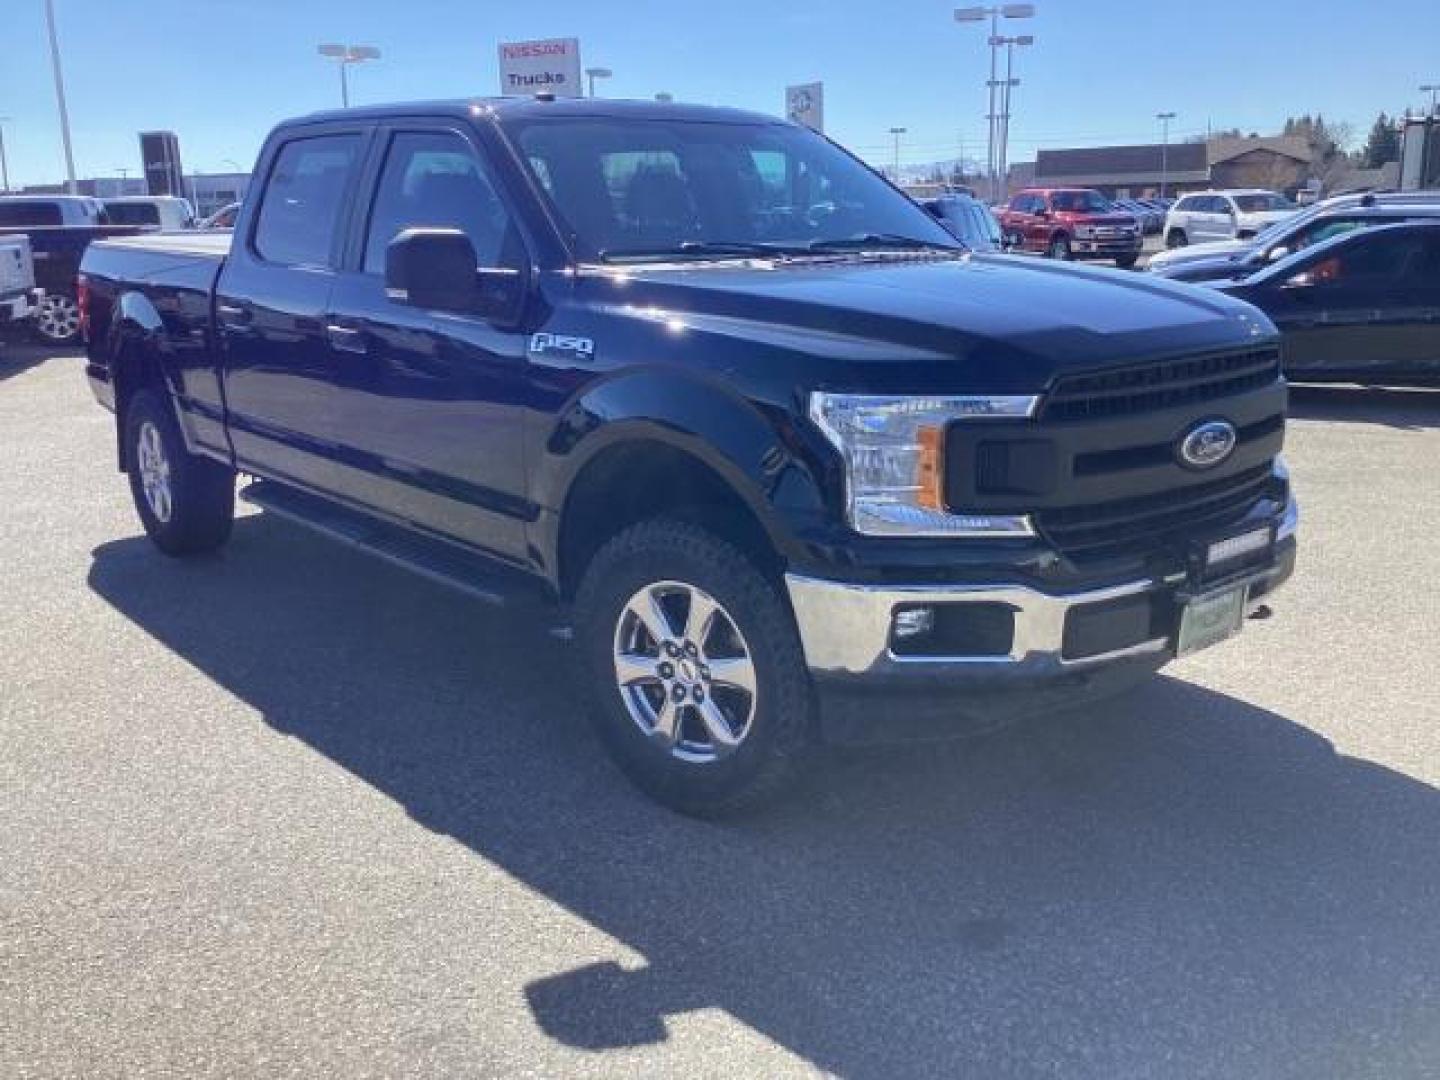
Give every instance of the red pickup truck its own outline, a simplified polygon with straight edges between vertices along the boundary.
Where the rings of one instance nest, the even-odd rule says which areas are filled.
[[[1112,259],[1117,267],[1128,270],[1138,261],[1143,241],[1142,228],[1133,216],[1117,209],[1099,192],[1082,188],[1033,188],[1017,193],[999,215],[1004,234],[1012,247],[1061,259]]]

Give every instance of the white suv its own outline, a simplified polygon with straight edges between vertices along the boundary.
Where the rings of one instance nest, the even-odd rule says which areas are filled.
[[[1168,211],[1163,231],[1165,245],[1172,248],[1208,241],[1251,238],[1271,224],[1289,217],[1299,208],[1282,196],[1264,189],[1238,189],[1195,193],[1182,196]]]

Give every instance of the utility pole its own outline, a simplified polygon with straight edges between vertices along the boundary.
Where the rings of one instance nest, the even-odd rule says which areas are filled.
[[[908,131],[906,127],[890,127],[889,132],[893,138],[893,165],[892,180],[898,186],[900,182],[900,137]]]
[[[0,116],[0,193],[9,192],[8,164],[4,140],[4,124],[13,118],[6,116]]]
[[[1174,111],[1156,113],[1156,118],[1162,122],[1162,153],[1160,198],[1164,199],[1167,195],[1168,177],[1168,146],[1170,122],[1178,115]]]
[[[53,0],[45,0],[48,34],[57,102],[60,120],[67,178],[66,191],[72,195],[77,193],[77,188],[68,113],[66,102],[62,69],[56,29]]]
[[[1020,80],[1013,77],[1013,55],[1015,46],[1027,47],[1033,44],[1035,39],[1030,35],[1002,38],[1006,48],[1006,75],[1003,85],[1003,104],[1001,116],[1002,125],[999,142],[998,165],[1001,181],[1001,197],[1008,195],[1008,137],[1011,114],[1011,89],[1020,84]]]

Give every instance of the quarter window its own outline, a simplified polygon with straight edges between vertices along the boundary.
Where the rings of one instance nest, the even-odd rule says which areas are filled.
[[[348,134],[299,139],[287,143],[278,154],[265,190],[254,240],[255,252],[266,261],[295,266],[326,267],[332,265],[332,251],[345,200],[346,189],[357,160],[360,143],[359,135]]]

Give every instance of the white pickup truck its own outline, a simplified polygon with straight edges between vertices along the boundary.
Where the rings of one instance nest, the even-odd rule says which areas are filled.
[[[30,243],[25,235],[0,235],[0,328],[27,320],[33,313],[38,302],[38,292],[35,287],[34,266]]]

